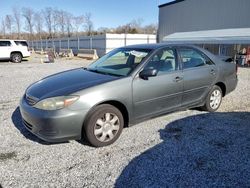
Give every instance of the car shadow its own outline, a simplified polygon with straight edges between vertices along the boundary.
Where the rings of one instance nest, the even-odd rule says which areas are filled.
[[[1,58],[0,63],[10,63],[10,61],[8,60],[2,60]]]
[[[9,60],[0,60],[0,63],[8,63],[17,64],[19,63],[14,63]],[[28,59],[22,59],[22,62],[20,63],[24,62],[28,62],[30,60]]]
[[[19,107],[18,106],[12,114],[11,118],[14,125],[24,137],[30,140],[38,143],[44,145],[52,145],[68,143],[68,142],[51,143],[45,141],[40,139],[28,131],[25,127],[22,122],[22,119]]]
[[[246,187],[250,186],[250,113],[242,112],[221,113],[207,113],[183,118],[170,123],[164,129],[159,131],[160,136],[163,142],[144,152],[132,160],[124,169],[116,181],[115,187]]]

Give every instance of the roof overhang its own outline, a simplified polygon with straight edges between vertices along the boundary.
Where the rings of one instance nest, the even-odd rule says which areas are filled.
[[[160,8],[164,7],[175,4],[185,1],[183,0],[173,0],[173,1],[163,4],[159,5],[158,7]]]
[[[238,28],[236,29],[231,29],[211,30],[202,31],[184,32],[179,32],[168,35],[163,38],[163,42],[165,42],[173,44],[250,44],[250,28]]]

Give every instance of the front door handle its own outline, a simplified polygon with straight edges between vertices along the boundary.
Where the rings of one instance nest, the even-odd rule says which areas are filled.
[[[175,77],[174,81],[177,82],[181,82],[179,81],[183,80],[183,78],[179,76],[178,76],[176,77]]]

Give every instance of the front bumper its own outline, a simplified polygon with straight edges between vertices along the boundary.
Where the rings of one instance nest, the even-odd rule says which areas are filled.
[[[82,134],[82,130],[84,119],[88,111],[89,110],[80,110],[74,111],[66,108],[64,109],[53,111],[48,111],[37,109],[29,105],[26,101],[24,97],[20,100],[20,110],[24,126],[32,133],[41,139],[50,142],[61,142],[71,140],[77,140],[81,139]]]

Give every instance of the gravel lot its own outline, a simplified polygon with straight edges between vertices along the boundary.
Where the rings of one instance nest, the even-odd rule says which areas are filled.
[[[83,60],[64,60],[51,64],[41,64],[39,58],[34,57],[29,61],[18,64],[13,64],[5,62],[0,62],[0,144],[0,187],[101,187],[164,187],[169,186],[174,187],[178,186],[207,187],[219,187],[223,186],[242,187],[250,187],[250,82],[250,69],[239,68],[239,83],[237,89],[232,93],[224,98],[220,111],[215,113],[207,113],[194,110],[183,111],[174,113],[145,122],[124,130],[119,140],[114,144],[108,147],[95,149],[80,141],[73,141],[57,144],[49,144],[38,139],[25,130],[21,123],[20,113],[18,107],[19,100],[23,94],[27,86],[37,80],[57,72],[86,65],[90,62]]]

